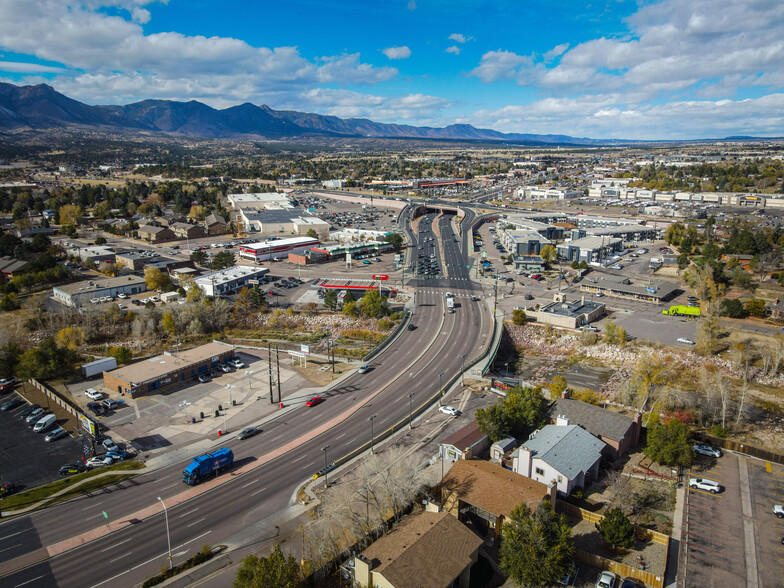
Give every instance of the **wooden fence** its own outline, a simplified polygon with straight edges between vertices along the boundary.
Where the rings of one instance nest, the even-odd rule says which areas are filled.
[[[576,548],[576,558],[580,561],[597,568],[611,571],[624,577],[633,577],[655,588],[664,588],[664,574],[661,576],[591,553]],[[563,501],[558,501],[556,509],[560,511],[590,522],[597,524],[603,519],[603,515],[589,511]],[[640,540],[649,541],[662,545],[667,553],[669,546],[670,536],[642,527],[635,527],[637,536]]]
[[[713,445],[721,448],[727,450],[745,454],[768,461],[780,464],[784,464],[784,455],[779,454],[774,452],[751,445],[732,440],[714,437],[705,433],[695,432],[692,435],[695,440]]]

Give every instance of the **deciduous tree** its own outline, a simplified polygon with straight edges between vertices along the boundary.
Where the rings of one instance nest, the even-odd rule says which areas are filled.
[[[280,544],[277,544],[271,554],[266,557],[260,557],[250,554],[243,559],[238,569],[236,578],[233,584],[234,588],[296,588],[300,583],[300,567],[293,556],[284,556],[280,548]]]

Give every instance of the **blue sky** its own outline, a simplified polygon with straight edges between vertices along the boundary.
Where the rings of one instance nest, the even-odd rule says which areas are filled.
[[[667,0],[656,2],[609,1],[403,0],[290,0],[273,2],[230,0],[0,0],[0,80],[20,84],[46,82],[73,98],[92,104],[123,104],[149,98],[199,100],[218,108],[245,102],[346,117],[364,117],[379,121],[436,126],[464,123],[511,132],[636,139],[712,138],[738,134],[784,136],[784,3],[779,0]]]

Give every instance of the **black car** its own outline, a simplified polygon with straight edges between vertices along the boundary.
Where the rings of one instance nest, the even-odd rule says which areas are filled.
[[[237,436],[238,439],[243,440],[247,439],[261,432],[261,429],[254,427],[249,427],[242,430]]]
[[[87,408],[97,416],[103,416],[106,412],[106,408],[99,402],[87,402]]]
[[[41,407],[37,404],[32,404],[19,413],[19,417],[23,419],[30,415],[33,411]]]
[[[408,328],[409,331],[414,331],[417,327],[415,325],[411,324],[409,324],[407,328]]]
[[[9,411],[23,404],[24,404],[24,400],[17,396],[11,399],[4,403],[0,406],[0,410],[5,411]]]
[[[76,474],[85,471],[85,467],[81,464],[64,464],[59,470],[59,474],[62,476],[66,476]]]

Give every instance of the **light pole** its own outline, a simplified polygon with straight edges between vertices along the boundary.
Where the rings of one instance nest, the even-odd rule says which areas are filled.
[[[461,371],[461,386],[465,387],[464,386],[464,377],[465,363],[465,359],[467,355],[466,353],[465,353],[461,355],[462,364]]]
[[[227,384],[226,387],[229,393],[229,405],[233,405],[232,396],[232,389],[235,388],[235,385]]]
[[[373,415],[368,418],[368,419],[371,423],[371,454],[374,454],[374,421],[377,416],[377,414],[373,414]]]
[[[415,392],[411,392],[408,394],[409,404],[409,427],[411,431],[413,429],[412,414],[412,397],[414,396]]]
[[[443,391],[442,382],[442,376],[446,373],[442,371],[438,374],[439,380],[439,406],[442,406]]]
[[[328,488],[328,484],[327,457],[327,451],[330,447],[330,445],[326,445],[321,448],[321,449],[324,453],[325,467],[325,488]]]
[[[184,407],[185,413],[185,422],[187,425],[188,420],[187,409],[187,407],[191,405],[191,403],[187,401],[182,401],[179,405],[180,407]]]
[[[173,567],[173,562],[171,548],[170,532],[169,531],[168,516],[167,509],[165,504],[161,497],[157,497],[157,500],[160,501],[163,507],[165,516],[166,528],[167,535],[168,549],[170,568],[171,570]]]
[[[251,379],[250,377],[254,372],[251,370],[247,370],[243,373],[248,376],[248,381],[249,393],[253,392],[252,391],[251,383]]]

